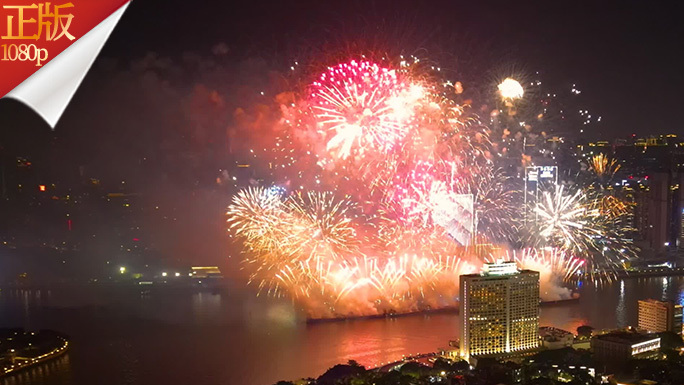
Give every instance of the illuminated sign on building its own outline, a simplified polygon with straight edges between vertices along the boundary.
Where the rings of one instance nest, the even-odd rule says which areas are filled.
[[[555,183],[557,182],[558,174],[558,166],[533,166],[526,168],[526,178],[528,182],[532,182],[547,181]]]
[[[482,272],[485,275],[491,275],[495,276],[500,275],[508,275],[515,274],[518,272],[516,263],[512,261],[499,261],[495,263],[487,263],[483,265]]]
[[[541,179],[556,179],[557,170],[557,166],[544,166],[540,168],[540,172],[539,177]]]

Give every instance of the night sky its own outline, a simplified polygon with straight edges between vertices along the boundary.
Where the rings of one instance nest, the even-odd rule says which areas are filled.
[[[218,43],[225,43],[229,48],[229,55],[241,58],[252,56],[276,56],[285,63],[325,47],[353,46],[390,52],[419,53],[435,58],[458,56],[458,64],[440,63],[446,66],[468,65],[474,78],[480,68],[485,72],[497,67],[502,74],[509,68],[529,73],[540,71],[559,84],[576,84],[585,93],[592,112],[602,115],[605,122],[596,136],[607,137],[633,132],[643,135],[671,132],[684,133],[679,114],[684,78],[684,25],[681,21],[683,6],[678,2],[580,2],[558,1],[529,2],[429,1],[286,1],[268,2],[254,1],[236,2],[230,1],[134,0],[103,51],[99,61],[114,57],[121,61],[132,60],[152,51],[172,57],[191,51],[205,52]],[[2,101],[0,107],[5,122],[48,128],[27,115],[14,103]],[[78,105],[72,104],[69,109],[79,109]]]
[[[124,57],[154,51],[170,54],[205,49],[219,42],[227,43],[234,55],[282,55],[284,60],[295,59],[300,52],[327,45],[351,44],[390,51],[423,52],[441,58],[443,53],[458,56],[461,62],[475,62],[474,67],[511,66],[528,72],[541,71],[558,83],[575,83],[587,95],[591,111],[603,115],[605,122],[599,135],[605,137],[633,132],[643,135],[671,132],[684,133],[679,113],[684,85],[684,25],[681,21],[684,8],[681,2],[610,1],[592,2],[548,1],[538,2],[432,1],[280,1],[271,3],[256,1],[234,2],[190,2],[178,0],[138,0],[133,3],[102,55]]]

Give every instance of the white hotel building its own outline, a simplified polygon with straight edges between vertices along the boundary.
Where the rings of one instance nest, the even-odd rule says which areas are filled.
[[[485,265],[481,274],[460,275],[460,355],[467,360],[479,356],[500,356],[532,350],[539,347],[539,272],[517,269],[515,262],[500,262]]]

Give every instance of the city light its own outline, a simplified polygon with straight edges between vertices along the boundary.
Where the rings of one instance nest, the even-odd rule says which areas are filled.
[[[162,13],[150,2],[76,0],[60,6],[46,0],[30,5],[1,6],[6,49],[5,94],[16,101],[0,112],[6,127],[0,146],[0,255],[4,260],[0,296],[4,328],[0,332],[0,372],[10,382],[61,382],[88,376],[88,383],[185,381],[253,384],[516,383],[684,383],[684,292],[684,202],[684,139],[677,104],[682,88],[679,10],[673,5],[622,4],[618,12],[602,1],[587,7],[550,2],[499,7],[473,2],[330,3],[275,6],[222,2],[181,7],[171,1]],[[29,59],[33,46],[49,47],[56,38],[55,64],[39,70]],[[55,74],[60,60],[80,74],[64,84]],[[112,59],[100,60],[82,85],[78,84],[104,43]],[[89,49],[82,66],[63,58]],[[35,116],[14,112],[18,100]]]

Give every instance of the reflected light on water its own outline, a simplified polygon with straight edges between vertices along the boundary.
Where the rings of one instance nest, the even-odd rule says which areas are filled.
[[[86,378],[99,385],[143,384],[152,385],[187,383],[206,385],[237,383],[241,385],[260,385],[312,376],[317,377],[334,365],[353,359],[366,366],[377,366],[410,355],[436,351],[458,337],[458,313],[450,313],[364,320],[305,324],[301,313],[291,301],[257,296],[253,293],[230,289],[216,293],[206,292],[156,290],[141,298],[139,291],[122,288],[88,287],[88,290],[66,288],[54,289],[51,295],[45,290],[40,296],[34,291],[27,297],[18,290],[0,291],[0,325],[31,328],[52,327],[72,336],[75,348],[70,353],[73,364],[68,371],[77,379]],[[599,330],[637,324],[638,299],[661,297],[665,293],[668,299],[684,304],[684,277],[624,279],[599,287],[587,281],[579,290],[580,300],[542,306],[540,324],[575,332],[578,326],[589,325]],[[58,385],[75,383],[67,380],[41,380],[39,369],[31,380],[12,380],[12,385]],[[59,377],[58,370],[50,369],[50,378]],[[0,385],[11,384],[6,380],[0,380]],[[48,369],[42,368],[44,377]]]
[[[628,326],[626,311],[625,300],[625,279],[620,280],[620,292],[616,309],[617,323],[617,327],[622,328]]]
[[[13,375],[0,379],[0,385],[64,385],[73,383],[69,355],[68,353],[55,359],[25,370],[19,372]]]
[[[192,295],[191,301],[192,303],[192,313],[195,319],[200,323],[210,321],[221,315],[222,309],[221,302],[222,298],[220,294],[216,294],[208,292],[200,292]]]

